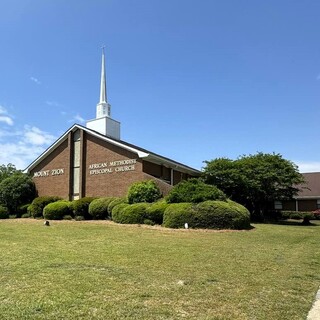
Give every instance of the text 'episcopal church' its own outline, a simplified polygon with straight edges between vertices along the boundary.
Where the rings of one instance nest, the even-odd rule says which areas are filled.
[[[87,122],[86,127],[76,124],[69,129],[44,152],[26,168],[26,172],[30,173],[33,177],[39,196],[45,196],[50,195],[59,196],[65,199],[72,200],[87,197],[125,196],[130,185],[135,182],[151,179],[155,180],[163,194],[167,193],[173,185],[187,178],[199,176],[200,172],[195,169],[136,146],[120,140],[120,122],[111,118],[111,107],[107,100],[106,88],[105,57],[103,51],[102,58],[100,101],[96,108],[96,118]]]

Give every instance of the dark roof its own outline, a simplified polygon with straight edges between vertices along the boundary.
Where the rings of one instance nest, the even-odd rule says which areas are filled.
[[[320,172],[312,172],[310,173],[302,173],[306,182],[306,183],[299,186],[300,187],[300,191],[297,197],[295,198],[306,198],[319,197],[320,199]]]

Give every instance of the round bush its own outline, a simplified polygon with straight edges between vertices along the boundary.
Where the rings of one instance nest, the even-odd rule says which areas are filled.
[[[126,198],[115,198],[109,203],[108,208],[108,214],[111,218],[112,216],[112,212],[113,208],[119,204],[123,203],[127,203],[127,202]]]
[[[148,222],[147,224],[160,224],[160,226],[163,222],[163,217],[165,209],[170,205],[163,200],[160,201],[156,202],[151,204],[146,210],[146,216],[145,214],[146,219],[151,221],[153,223]]]
[[[93,219],[92,218],[92,217],[89,213],[89,206],[91,202],[96,198],[92,197],[85,197],[80,199],[72,201],[72,205],[71,203],[72,208],[72,212],[74,216],[82,216],[87,220]]]
[[[28,213],[24,213],[26,214],[22,214],[21,217],[22,218],[31,218],[31,215]]]
[[[147,180],[147,181],[136,182],[129,187],[128,194],[128,200],[129,204],[146,202],[151,203],[156,201],[161,198],[161,193],[159,188],[155,182],[155,181],[151,180]]]
[[[42,197],[38,197],[33,200],[30,206],[28,206],[28,213],[35,218],[43,217],[43,211],[44,207],[50,203],[55,202],[62,199],[60,197],[52,196],[44,196]]]
[[[190,178],[192,179],[182,181],[175,186],[171,190],[165,200],[169,203],[179,203],[183,202],[187,203],[188,202],[197,203],[202,202],[208,200],[226,200],[227,198],[225,194],[221,190],[214,186],[206,184],[199,179],[195,178]]]
[[[250,213],[246,208],[241,205],[230,200],[226,202],[222,201],[207,201],[197,204],[194,209],[195,220],[194,223],[194,227],[199,228],[226,229],[248,229],[250,226]]]
[[[60,220],[65,216],[70,214],[70,202],[68,201],[56,201],[58,202],[50,203],[44,208],[43,213],[44,218],[48,220]]]
[[[185,223],[188,223],[189,227],[194,227],[195,223],[194,206],[194,204],[190,203],[173,203],[175,204],[171,204],[165,209],[163,219],[163,225],[164,227],[175,228],[183,228],[185,225]]]
[[[248,210],[241,205],[230,200],[226,201],[213,201],[209,200],[198,204],[186,203],[170,204],[165,211],[164,215],[163,224],[165,227],[176,228],[183,228],[186,222],[190,228],[201,228],[224,229],[246,229],[250,228],[250,215]]]
[[[114,222],[121,223],[121,221],[122,213],[127,206],[129,206],[129,204],[127,203],[122,203],[115,205],[112,210],[112,219]]]
[[[143,224],[143,223],[145,219],[146,210],[149,205],[148,203],[135,203],[137,204],[125,205],[124,207],[123,203],[121,208],[120,205],[116,206],[112,212],[112,217],[114,222],[125,224]]]
[[[74,220],[75,218],[75,221],[83,221],[86,219],[82,216],[75,216]]]
[[[99,198],[92,201],[89,206],[89,213],[92,218],[98,220],[105,219],[109,217],[108,210],[108,206],[112,200],[113,201],[116,198],[112,197],[107,197],[105,198]]]
[[[62,219],[65,220],[71,220],[74,218],[70,215],[64,215]]]
[[[9,218],[9,212],[7,208],[3,206],[0,205],[0,219],[5,219]]]

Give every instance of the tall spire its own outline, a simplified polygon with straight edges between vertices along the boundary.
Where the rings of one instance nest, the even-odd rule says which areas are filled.
[[[110,117],[110,112],[111,106],[107,101],[106,79],[105,62],[105,55],[104,48],[106,47],[102,47],[102,59],[101,74],[100,93],[100,100],[98,104],[97,103],[96,114],[96,118],[104,117],[105,116]]]
[[[92,120],[87,121],[86,126],[88,128],[98,132],[108,137],[118,140],[120,140],[120,126],[121,126],[120,122],[115,120],[111,118],[110,111],[111,107],[107,100],[106,80],[105,61],[105,56],[104,47],[102,47],[102,61],[101,72],[100,95],[100,100],[96,107],[96,118]]]
[[[101,78],[100,95],[100,103],[106,103],[107,101],[106,83],[105,63],[105,54],[104,49],[105,47],[103,45],[102,50],[102,61],[101,74]]]

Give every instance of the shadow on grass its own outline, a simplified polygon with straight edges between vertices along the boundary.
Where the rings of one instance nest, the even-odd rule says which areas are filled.
[[[307,227],[305,226],[312,227],[320,227],[320,222],[314,222],[304,223],[303,220],[268,220],[270,221],[260,222],[262,224],[272,224],[279,225],[296,226],[302,226]]]

